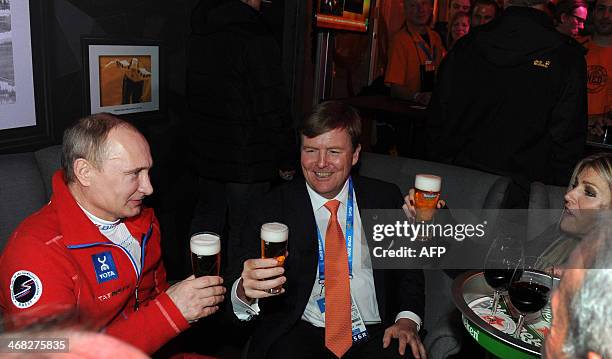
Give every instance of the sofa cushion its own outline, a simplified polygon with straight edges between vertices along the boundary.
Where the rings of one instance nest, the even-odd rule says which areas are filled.
[[[23,219],[37,210],[46,202],[46,196],[40,172],[33,152],[24,153],[4,155],[0,156],[0,249],[3,248],[9,236]]]
[[[43,181],[46,197],[46,201],[50,199],[52,192],[52,187],[51,183],[53,174],[61,167],[62,145],[55,145],[38,150],[34,153]]]
[[[538,182],[533,182],[530,187],[529,209],[562,209],[564,205],[564,196],[567,191],[567,187],[548,185]]]
[[[467,222],[479,217],[483,209],[497,209],[502,208],[507,189],[510,183],[510,179],[497,175],[461,167],[422,160],[369,153],[361,153],[359,173],[362,175],[386,181],[397,185],[403,194],[407,194],[409,189],[414,187],[415,174],[426,173],[442,176],[441,198],[445,199],[451,209],[468,211],[457,211],[453,213],[458,221]],[[495,218],[486,218],[492,222]],[[468,217],[469,212],[474,214]],[[489,212],[487,217],[493,213]]]
[[[567,187],[548,185],[538,182],[533,182],[530,187],[529,206],[527,233],[527,240],[534,239],[550,227],[558,222],[564,207],[564,196],[567,191]]]

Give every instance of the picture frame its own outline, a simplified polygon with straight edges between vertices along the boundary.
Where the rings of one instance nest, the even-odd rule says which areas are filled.
[[[373,0],[346,0],[342,1],[336,0],[318,0],[313,3],[314,8],[315,24],[317,28],[361,32],[367,32],[370,26],[370,12],[374,7]]]
[[[105,112],[129,119],[152,118],[161,117],[163,106],[161,89],[163,82],[161,45],[159,41],[151,40],[135,40],[82,37],[81,42],[83,59],[84,81],[84,116],[96,113]]]
[[[47,31],[47,18],[49,2],[36,0],[25,1],[15,0],[3,0],[0,9],[0,76],[2,95],[0,95],[0,152],[5,153],[36,149],[53,142],[49,83],[49,71]]]

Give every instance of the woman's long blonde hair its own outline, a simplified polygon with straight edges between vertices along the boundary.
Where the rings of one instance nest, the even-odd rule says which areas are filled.
[[[598,153],[589,156],[581,160],[575,167],[568,187],[568,191],[572,189],[575,182],[576,182],[578,175],[588,168],[592,169],[603,179],[607,182],[610,191],[612,194],[612,153]]]

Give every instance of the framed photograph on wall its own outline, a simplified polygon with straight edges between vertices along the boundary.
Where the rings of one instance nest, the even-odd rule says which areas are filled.
[[[125,117],[155,116],[161,113],[161,65],[160,46],[159,42],[147,40],[120,40],[96,38],[83,38],[82,43],[85,86],[85,115],[102,112],[106,112]]]
[[[29,1],[15,0],[0,0],[0,152],[12,152],[23,149],[31,149],[51,142],[52,136],[49,106],[47,46],[48,42],[44,37],[46,33],[45,28],[46,24],[47,2],[34,0]]]
[[[342,1],[334,0],[319,0],[314,2],[315,9],[316,27],[362,32],[367,32],[369,25],[369,19],[371,4],[372,0],[346,0]]]

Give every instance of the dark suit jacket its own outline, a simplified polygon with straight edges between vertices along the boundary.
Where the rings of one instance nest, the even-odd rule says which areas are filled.
[[[236,262],[229,283],[233,283],[240,274],[244,259],[260,257],[260,227],[263,223],[276,221],[286,224],[289,228],[288,256],[285,264],[287,281],[284,286],[286,293],[275,297],[259,300],[261,311],[256,321],[248,353],[248,358],[264,358],[267,352],[276,340],[300,320],[309,299],[316,275],[317,265],[317,239],[315,218],[304,180],[297,179],[292,182],[273,190],[250,214],[241,237],[242,261]],[[392,325],[399,311],[409,310],[424,318],[424,276],[422,270],[378,270],[374,269],[373,273],[379,312],[384,326]],[[403,201],[401,194],[397,186],[377,180],[361,177],[353,177],[355,196],[360,211],[367,209],[380,209],[401,208]]]

